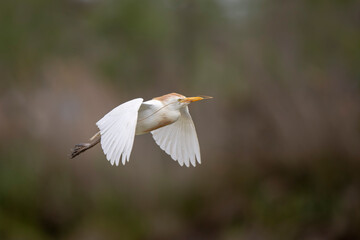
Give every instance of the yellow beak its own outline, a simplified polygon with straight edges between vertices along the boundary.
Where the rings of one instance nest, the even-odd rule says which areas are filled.
[[[210,99],[213,97],[207,96],[199,96],[195,97],[188,97],[182,100],[182,102],[193,102],[202,100],[206,99]]]

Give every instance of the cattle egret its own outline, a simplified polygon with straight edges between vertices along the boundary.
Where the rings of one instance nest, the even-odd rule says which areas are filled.
[[[112,165],[116,164],[118,166],[121,159],[123,165],[129,160],[133,145],[135,135],[141,135],[151,132],[155,141],[160,147],[163,150],[182,166],[184,165],[188,167],[191,165],[196,166],[196,160],[200,165],[201,161],[200,150],[195,127],[189,112],[188,105],[192,102],[213,98],[206,96],[188,97],[175,93],[171,93],[166,95],[154,98],[151,100],[143,102],[142,98],[133,99],[120,105],[112,110],[96,123],[99,130],[90,140],[90,143],[85,143],[77,144],[71,153],[70,157],[72,158],[89,149],[100,142],[104,153],[107,159]]]

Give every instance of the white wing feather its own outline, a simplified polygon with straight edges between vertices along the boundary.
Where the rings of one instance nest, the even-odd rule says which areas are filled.
[[[143,98],[138,98],[124,103],[115,108],[104,116],[103,118],[99,120],[96,124],[100,130],[101,138],[101,145],[107,159],[113,164],[119,165],[120,158],[122,155],[122,164],[124,165],[127,160],[128,162],[130,156],[134,140],[137,121],[138,115],[138,111],[143,101]]]
[[[189,112],[188,107],[182,109],[181,115],[177,121],[171,124],[161,128],[155,130],[151,132],[155,141],[160,147],[163,150],[182,166],[185,164],[188,168],[190,166],[190,162],[195,168],[196,164],[196,160],[200,165],[201,163],[200,149],[196,132],[195,127]]]

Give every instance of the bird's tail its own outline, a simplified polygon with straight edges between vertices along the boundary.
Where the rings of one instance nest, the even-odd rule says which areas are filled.
[[[95,140],[89,143],[84,143],[76,144],[72,150],[71,148],[71,152],[69,156],[71,159],[75,157],[89,149],[96,145],[100,142],[100,134],[98,133],[94,135],[90,140]],[[97,138],[96,139],[96,140],[93,139]]]

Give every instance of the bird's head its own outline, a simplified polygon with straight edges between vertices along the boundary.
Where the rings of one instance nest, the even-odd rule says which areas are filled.
[[[154,99],[161,101],[166,105],[170,105],[175,108],[178,109],[184,107],[193,102],[202,100],[206,99],[210,99],[213,97],[206,96],[200,95],[202,96],[190,97],[186,97],[180,94],[176,93],[172,93],[168,94]]]

